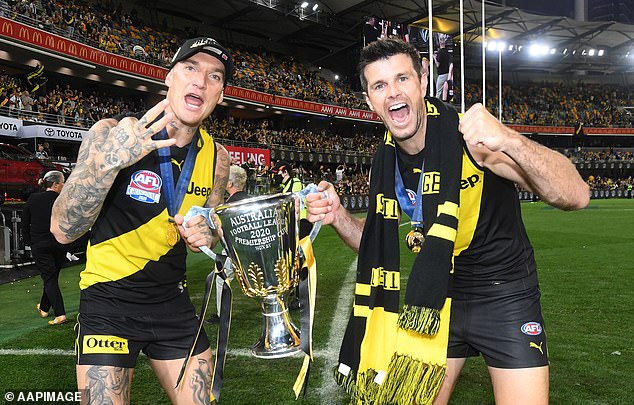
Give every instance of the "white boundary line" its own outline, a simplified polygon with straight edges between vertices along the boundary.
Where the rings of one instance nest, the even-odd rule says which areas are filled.
[[[336,383],[332,374],[332,369],[336,364],[338,357],[340,346],[346,329],[352,306],[354,295],[354,286],[356,279],[357,257],[349,267],[341,287],[338,298],[334,316],[331,323],[329,337],[325,349],[319,353],[321,357],[325,357],[326,361],[321,373],[321,386],[316,388],[317,396],[321,399],[321,403],[327,405],[334,403],[342,403],[336,400],[343,397],[343,392]]]
[[[0,349],[0,356],[40,356],[44,355],[59,356],[74,356],[75,354],[73,350],[57,349],[34,348],[30,349]],[[243,357],[252,357],[251,350],[249,349],[233,349],[228,351],[228,356]],[[320,358],[325,357],[325,353],[323,351],[315,352],[315,357]],[[296,356],[299,357],[303,357],[303,352],[298,352]]]
[[[28,356],[54,355],[65,356],[74,356],[75,354],[73,350],[55,349],[50,349],[37,348],[33,349],[0,349],[0,356],[5,355]]]

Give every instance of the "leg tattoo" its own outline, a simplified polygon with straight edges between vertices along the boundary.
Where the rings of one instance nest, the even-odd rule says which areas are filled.
[[[87,404],[102,404],[107,405],[119,403],[130,404],[130,387],[131,383],[132,369],[117,367],[91,366],[86,375],[86,388]]]
[[[202,359],[198,359],[198,365],[192,372],[190,384],[193,394],[193,403],[196,404],[207,405],[211,404],[210,399],[210,394],[212,378],[210,366],[207,360]]]

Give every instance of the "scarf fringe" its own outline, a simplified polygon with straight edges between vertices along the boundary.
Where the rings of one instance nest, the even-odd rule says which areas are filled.
[[[352,369],[347,376],[339,372],[337,365],[333,369],[333,374],[335,381],[339,386],[343,388],[346,393],[352,398],[356,397],[357,388],[356,383],[356,374]]]
[[[398,320],[398,326],[403,329],[413,331],[422,334],[434,335],[438,332],[440,324],[440,312],[438,309],[425,307],[421,307],[409,305],[404,305],[403,310],[400,314]]]
[[[359,374],[358,379],[356,385],[356,396],[354,397],[357,403],[362,404],[367,404],[374,403],[378,396],[381,386],[374,381],[377,375],[377,371],[371,369]]]
[[[415,359],[410,356],[395,354],[392,358],[382,385],[376,384],[375,379],[378,373],[371,369],[357,375],[352,370],[347,377],[334,369],[334,374],[337,384],[341,386],[352,399],[351,404],[371,404],[382,405],[387,404],[410,405],[414,404],[421,405],[431,405],[441,386],[445,376],[446,366],[430,364]]]
[[[377,400],[377,404],[391,404],[408,405],[415,404],[420,405],[431,404],[436,396],[444,379],[446,367],[446,365],[440,365],[428,364],[423,361],[414,359],[410,356],[394,354],[390,362],[387,374],[383,383],[380,388]]]

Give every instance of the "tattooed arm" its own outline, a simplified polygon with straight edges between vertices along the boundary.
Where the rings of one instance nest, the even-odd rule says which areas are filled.
[[[165,127],[172,117],[172,113],[167,113],[147,129],[146,125],[154,120],[168,105],[165,100],[150,109],[140,120],[133,118],[125,118],[118,123],[112,119],[105,119],[98,122],[89,130],[82,143],[77,159],[77,164],[68,179],[53,207],[51,221],[51,232],[60,243],[70,243],[85,233],[95,221],[101,209],[106,196],[120,170],[135,163],[152,151],[160,147],[167,147],[175,143],[174,139],[155,141],[150,137]]]
[[[216,163],[214,181],[212,191],[207,200],[206,207],[214,207],[224,202],[224,198],[228,179],[230,164],[230,159],[227,150],[220,144],[216,143],[217,150],[216,155]]]

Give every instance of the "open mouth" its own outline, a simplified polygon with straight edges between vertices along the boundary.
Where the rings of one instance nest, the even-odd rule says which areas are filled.
[[[406,103],[399,103],[389,107],[388,112],[389,115],[392,120],[398,122],[402,122],[406,120],[409,116],[410,108]]]
[[[200,107],[203,103],[203,102],[202,98],[194,94],[190,93],[185,96],[185,101],[188,106],[196,108]]]

